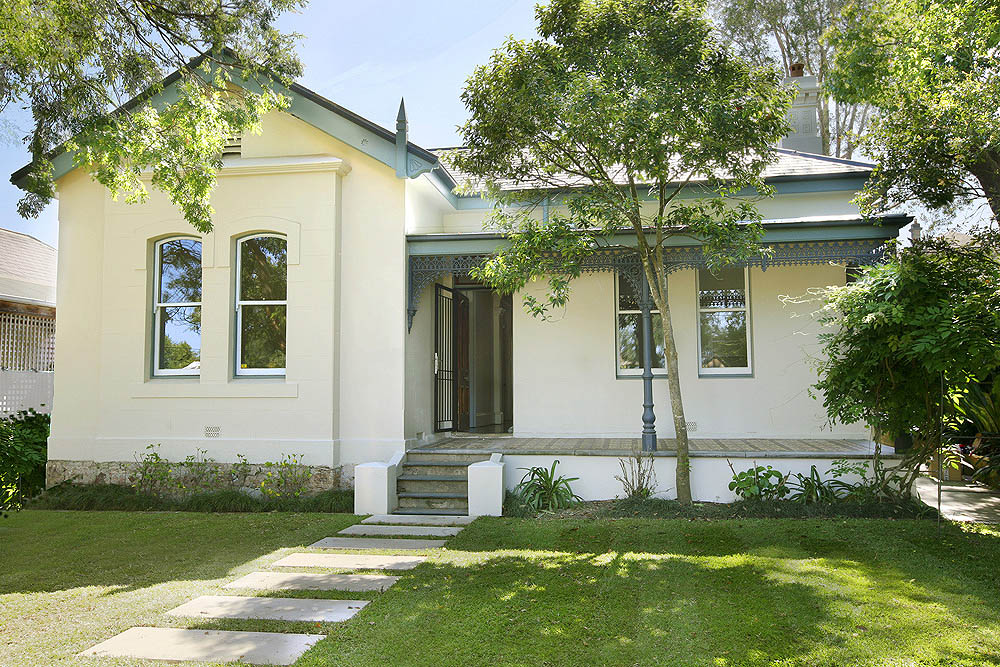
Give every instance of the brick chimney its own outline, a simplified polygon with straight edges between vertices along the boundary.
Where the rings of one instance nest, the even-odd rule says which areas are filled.
[[[784,78],[783,85],[796,87],[797,95],[789,111],[789,122],[793,131],[779,142],[779,147],[798,151],[818,154],[822,153],[822,143],[819,133],[819,103],[820,87],[815,76],[805,76],[803,63],[792,63],[789,68],[789,76]]]

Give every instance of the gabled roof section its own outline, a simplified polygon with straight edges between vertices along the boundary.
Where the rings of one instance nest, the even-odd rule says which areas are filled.
[[[50,246],[27,234],[0,228],[0,301],[8,301],[49,306],[55,306],[56,267],[57,251]]]
[[[876,165],[870,163],[855,161],[779,148],[775,148],[778,159],[764,170],[765,181],[778,182],[789,180],[799,180],[841,178],[867,178]],[[464,150],[463,147],[430,149],[441,161],[441,167],[434,172],[446,177],[456,184],[467,184],[476,182],[476,177],[461,171],[447,158],[450,153]],[[553,189],[553,183],[522,182],[511,180],[501,182],[501,188],[507,191],[536,189],[540,190]],[[554,185],[564,188],[585,187],[588,183],[579,177],[571,174],[558,174],[553,176]],[[627,177],[623,174],[614,174],[614,181],[623,186],[628,184]]]
[[[274,79],[273,88],[290,99],[291,103],[286,112],[394,169],[412,179],[439,166],[438,156],[407,140],[406,130],[393,132],[337,104],[300,84],[294,83],[287,87]],[[162,81],[162,90],[154,95],[142,94],[124,104],[116,112],[128,111],[148,99],[154,105],[171,102],[176,96],[172,87],[180,79],[180,72],[175,72]],[[53,178],[58,179],[75,168],[72,157],[62,145],[51,152],[55,170]],[[30,163],[13,173],[9,180],[20,188],[30,169]],[[397,143],[406,146],[405,165],[398,165]],[[253,93],[261,89],[249,82],[244,82],[235,77],[233,83],[244,86]],[[191,66],[196,66],[198,61],[193,61]]]

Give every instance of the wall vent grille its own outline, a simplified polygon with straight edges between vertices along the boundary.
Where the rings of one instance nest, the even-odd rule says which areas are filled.
[[[204,426],[204,438],[219,438],[221,433],[221,426]]]
[[[222,157],[241,157],[242,153],[242,135],[235,135],[227,138],[224,145],[222,153]]]

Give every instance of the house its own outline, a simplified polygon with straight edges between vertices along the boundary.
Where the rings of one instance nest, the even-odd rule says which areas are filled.
[[[219,461],[274,461],[293,453],[318,472],[341,468],[349,480],[356,469],[359,508],[466,511],[467,489],[516,483],[519,467],[559,460],[563,472],[581,477],[573,489],[591,499],[620,493],[617,458],[637,444],[644,425],[640,286],[627,251],[598,257],[574,286],[570,304],[549,321],[535,320],[521,308],[521,295],[501,297],[470,278],[469,269],[505,241],[483,225],[493,202],[453,192],[464,176],[449,166],[446,150],[427,150],[410,142],[403,105],[392,132],[296,84],[289,87],[290,108],[266,116],[261,131],[228,148],[213,201],[215,230],[200,235],[155,191],[143,205],[117,203],[64,154],[56,157],[60,239],[55,405],[49,448],[49,481],[107,479],[155,442],[163,456],[178,461],[202,448]],[[761,205],[771,255],[715,274],[705,271],[698,245],[676,245],[669,254],[671,295],[692,450],[696,498],[729,500],[727,460],[773,462],[792,470],[870,452],[870,435],[862,424],[829,427],[821,402],[809,395],[817,344],[812,305],[784,301],[814,287],[845,283],[847,266],[876,261],[908,217],[863,220],[851,200],[871,173],[871,165],[784,148],[766,175],[778,194]],[[659,446],[656,462],[665,493],[670,494],[672,429],[659,355],[654,349],[652,386]],[[796,105],[799,145],[809,132],[808,114]],[[468,463],[494,467],[467,473]]]
[[[56,250],[31,236],[10,230],[0,228],[0,418],[30,408],[40,412],[49,412],[52,404],[56,301]]]

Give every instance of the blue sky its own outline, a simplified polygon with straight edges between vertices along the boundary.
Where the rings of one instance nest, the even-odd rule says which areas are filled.
[[[458,142],[456,127],[466,119],[459,96],[465,80],[509,34],[522,39],[534,35],[534,0],[370,0],[360,3],[314,0],[301,14],[284,17],[281,22],[283,29],[305,35],[299,52],[306,69],[301,84],[385,127],[393,128],[400,97],[405,97],[410,126],[410,140],[425,147],[452,146]],[[27,153],[23,145],[6,136],[0,146],[0,226],[24,232],[55,246],[57,239],[55,204],[49,207],[38,220],[23,220],[15,210],[21,192],[8,183],[9,174],[27,163]],[[30,117],[16,110],[3,115],[23,136],[30,127]]]

